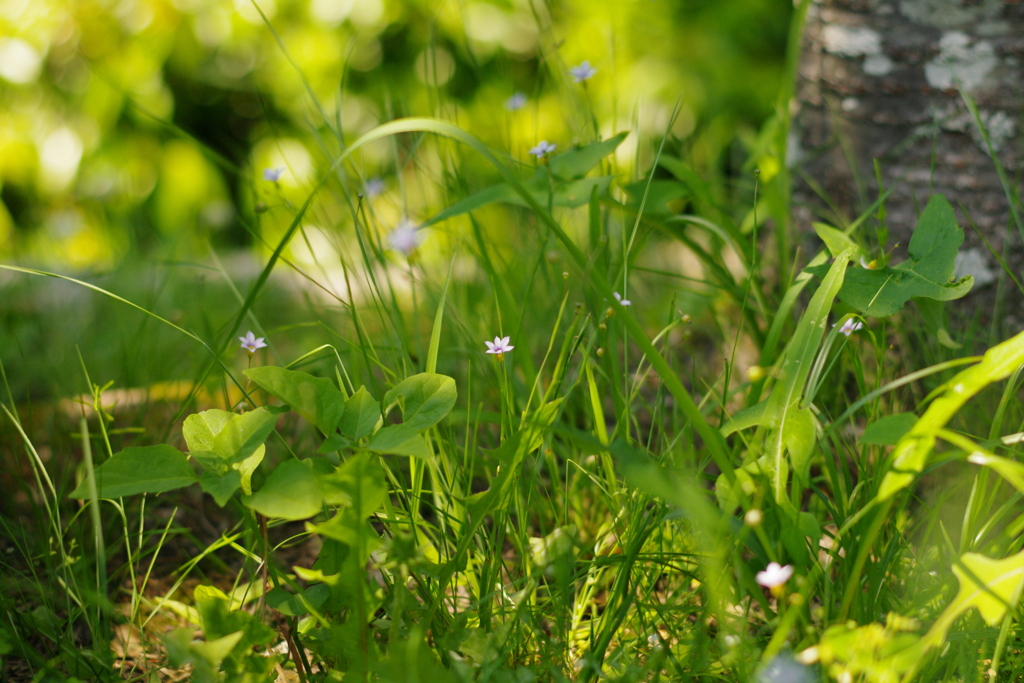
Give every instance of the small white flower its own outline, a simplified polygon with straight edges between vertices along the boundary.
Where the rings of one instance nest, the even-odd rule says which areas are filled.
[[[614,296],[620,305],[625,306],[631,306],[631,301],[627,299],[623,299],[621,295],[617,292],[613,292]]]
[[[278,182],[285,170],[283,167],[269,167],[263,170],[263,179],[272,182]]]
[[[775,562],[770,562],[764,571],[756,573],[756,581],[759,585],[770,588],[776,588],[785,584],[791,577],[794,570],[791,565],[782,566]]]
[[[546,155],[555,150],[556,146],[557,145],[548,143],[546,140],[542,140],[528,152],[530,154],[535,156],[539,159],[542,158]]]
[[[241,347],[247,350],[252,355],[257,349],[266,347],[267,345],[262,337],[257,338],[251,330],[249,330],[246,336],[237,338],[241,341]]]
[[[578,65],[569,69],[568,73],[573,77],[574,82],[581,83],[591,78],[596,74],[597,70],[591,66],[588,60],[585,60]]]
[[[504,102],[504,107],[509,111],[517,111],[523,108],[527,102],[527,98],[525,94],[521,92],[516,92]]]
[[[378,177],[374,177],[367,180],[365,187],[365,195],[369,198],[373,198],[381,194],[385,189],[385,185],[384,180]]]
[[[389,233],[388,238],[391,248],[401,252],[407,256],[417,249],[422,242],[424,237],[413,224],[406,220],[403,220]]]
[[[649,646],[653,648],[657,648],[662,646],[662,638],[658,632],[654,632],[648,636],[647,641]]]
[[[498,355],[500,359],[502,354],[511,351],[515,347],[509,344],[510,340],[509,335],[503,338],[496,336],[493,342],[487,341],[484,342],[488,349],[485,353]]]
[[[848,318],[839,329],[839,332],[847,337],[850,337],[851,333],[859,330],[863,328],[863,323],[852,318]],[[832,326],[834,327],[839,324],[837,323]]]

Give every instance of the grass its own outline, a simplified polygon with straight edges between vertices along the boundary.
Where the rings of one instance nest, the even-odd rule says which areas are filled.
[[[877,204],[818,255],[790,254],[789,171],[729,184],[705,181],[682,144],[666,135],[648,141],[654,165],[632,178],[586,130],[575,148],[528,167],[451,123],[425,118],[393,121],[331,150],[331,161],[300,201],[268,182],[248,226],[261,245],[259,269],[239,268],[213,252],[203,263],[164,263],[80,280],[11,266],[3,345],[3,383],[0,650],[10,680],[654,681],[659,680],[804,681],[1015,680],[1024,668],[1016,621],[1024,564],[1023,467],[1016,457],[1024,416],[1018,401],[1024,341],[995,339],[973,326],[958,333],[963,350],[942,348],[912,307],[877,318],[843,301],[861,230],[876,234]],[[406,254],[388,245],[395,205],[449,207],[472,200],[472,210],[432,224],[421,247]],[[391,144],[401,192],[379,200],[355,195],[363,148]],[[762,157],[784,158],[786,119],[767,123]],[[757,577],[771,561],[793,568],[792,578],[770,587]],[[251,328],[268,347],[249,355],[234,340]],[[483,340],[509,336],[514,350],[488,355]],[[861,320],[865,328],[845,335],[835,322]],[[326,122],[318,131],[325,140],[346,140]],[[665,190],[682,190],[683,210],[666,198]],[[611,189],[590,179],[615,176]]]

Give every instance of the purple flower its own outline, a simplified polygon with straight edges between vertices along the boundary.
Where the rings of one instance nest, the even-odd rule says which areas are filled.
[[[569,69],[568,73],[573,77],[574,82],[578,83],[582,83],[591,78],[596,74],[597,70],[591,66],[588,60],[585,60],[578,65]]]
[[[849,317],[841,326],[838,331],[847,337],[850,337],[851,333],[859,330],[863,328],[863,323]],[[832,326],[834,327],[839,323],[837,323]]]
[[[285,167],[269,167],[263,170],[263,180],[271,182],[278,182],[285,170]]]
[[[365,187],[365,193],[368,198],[373,198],[381,194],[385,189],[385,185],[384,180],[378,177],[374,177],[367,180]]]
[[[389,233],[388,238],[391,248],[401,252],[408,257],[422,242],[424,237],[412,223],[407,220],[403,220]]]
[[[488,349],[485,353],[498,355],[500,359],[502,354],[511,351],[515,347],[509,344],[510,340],[509,335],[503,338],[496,336],[493,342],[487,341],[484,342]]]
[[[247,350],[252,355],[257,349],[266,347],[267,345],[262,337],[257,338],[251,330],[243,337],[238,337],[241,342],[241,347]]]
[[[521,92],[516,92],[504,102],[504,107],[509,111],[516,111],[523,108],[527,102],[527,98],[525,94]]]
[[[528,152],[540,159],[556,149],[556,145],[548,143],[546,140],[542,140]]]

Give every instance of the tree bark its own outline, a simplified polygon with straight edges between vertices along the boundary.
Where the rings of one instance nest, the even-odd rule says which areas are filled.
[[[813,219],[842,224],[870,206],[879,194],[873,162],[878,161],[883,185],[891,191],[885,206],[890,248],[895,240],[901,245],[893,253],[894,262],[902,261],[917,212],[933,193],[943,193],[955,207],[961,205],[998,254],[1008,247],[1014,273],[1020,274],[1024,251],[1002,184],[983,138],[958,89],[972,96],[1014,192],[1019,192],[1024,151],[1024,4],[1017,0],[814,0],[809,10],[798,82],[799,105],[789,149],[790,162],[804,179],[797,181],[795,213],[799,225],[808,226]],[[960,272],[974,274],[980,298],[993,300],[998,263],[963,217],[967,237],[960,258]]]

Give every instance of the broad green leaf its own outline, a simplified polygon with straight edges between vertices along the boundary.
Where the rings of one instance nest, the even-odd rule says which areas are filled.
[[[762,425],[767,405],[767,400],[762,402],[748,408],[742,410],[737,413],[721,427],[721,432],[723,436],[728,436],[733,433],[753,427]]]
[[[285,403],[307,420],[319,428],[325,434],[333,433],[342,417],[345,407],[345,396],[329,379],[315,377],[306,373],[272,366],[247,369],[244,374],[256,384]]]
[[[190,415],[185,419],[182,431],[190,452],[214,450],[214,438],[227,424],[231,419],[239,415],[229,411],[214,409],[205,411]]]
[[[222,662],[243,638],[243,632],[236,632],[208,642],[192,642],[194,628],[178,628],[163,636],[168,661],[172,666],[179,667],[189,663],[192,667],[191,680],[195,683],[218,683],[221,679],[219,671]]]
[[[249,457],[239,462],[233,463],[231,467],[239,472],[241,476],[240,485],[246,495],[252,495],[251,480],[253,474],[264,459],[265,451],[265,445],[260,445]]]
[[[991,626],[998,624],[1005,616],[1008,608],[1016,609],[1024,586],[1024,551],[999,561],[976,553],[965,553],[951,569],[959,581],[960,589],[955,599],[946,608],[923,639],[925,646],[936,647],[943,643],[951,626],[962,613],[971,608],[977,608],[984,620]]]
[[[351,457],[339,467],[322,472],[317,472],[317,482],[326,504],[352,508],[359,517],[364,519],[379,509],[386,498],[385,473],[374,457],[367,453],[361,453]]]
[[[241,487],[241,474],[236,470],[230,470],[224,474],[219,474],[212,470],[205,470],[200,479],[200,484],[203,491],[213,497],[218,506],[223,507],[234,493]]]
[[[919,219],[908,247],[910,258],[896,266],[875,269],[855,268],[848,273],[839,295],[840,300],[863,313],[875,317],[885,317],[898,312],[909,299],[917,297],[946,301],[960,298],[969,292],[974,283],[971,275],[952,283],[955,257],[963,238],[963,230],[958,226],[952,208],[944,197],[935,194],[931,199]],[[824,265],[809,270],[820,276],[825,270]]]
[[[426,460],[430,460],[430,452],[427,444],[422,435],[415,429],[403,424],[386,426],[377,431],[365,447],[368,451],[385,454],[410,456]]]
[[[808,482],[811,457],[816,441],[816,425],[810,409],[806,408],[799,408],[789,411],[786,421],[783,426],[783,440],[786,446],[794,472],[804,487]]]
[[[241,414],[215,409],[187,416],[183,426],[183,434],[192,456],[207,469],[215,469],[223,473],[226,465],[233,465],[253,457],[274,428],[277,415],[266,408],[260,408]]]
[[[307,531],[318,534],[343,544],[355,550],[361,558],[365,558],[381,544],[380,536],[366,520],[357,516],[352,509],[344,509],[325,522],[316,525],[309,523],[305,524]]]
[[[866,427],[859,441],[860,445],[895,445],[913,426],[919,417],[912,413],[896,413],[879,419]]]
[[[372,433],[381,418],[380,404],[370,395],[365,386],[361,386],[346,402],[344,412],[338,426],[342,435],[351,441],[355,441]]]
[[[330,596],[330,586],[319,584],[310,587],[302,591],[301,596],[287,591],[282,587],[277,587],[267,593],[266,602],[268,606],[287,616],[302,616],[310,613],[307,605],[315,609],[320,608]]]
[[[260,618],[238,608],[239,602],[232,604],[232,600],[222,591],[213,586],[201,585],[195,588],[193,595],[200,617],[201,624],[205,638],[209,640],[218,639],[230,634],[241,633],[242,637],[236,645],[240,652],[249,651],[255,646],[266,645],[273,641],[276,634],[272,628],[262,622]]]
[[[741,505],[741,497],[738,488],[743,490],[747,498],[751,497],[757,487],[751,475],[762,475],[764,463],[767,458],[763,457],[758,461],[734,470],[733,482],[723,473],[717,477],[715,487],[715,495],[719,506],[722,510],[730,513]]]
[[[403,424],[415,430],[423,430],[434,425],[446,416],[454,406],[457,398],[455,381],[451,377],[433,373],[421,373],[407,378],[386,393],[383,403],[387,411],[395,402],[400,406],[403,416]]]
[[[555,177],[562,180],[569,180],[582,178],[605,157],[613,153],[629,134],[626,132],[622,132],[606,140],[594,142],[589,144],[571,149],[550,159],[549,168]]]
[[[315,476],[310,466],[304,462],[292,459],[281,463],[271,472],[263,486],[252,495],[243,497],[242,501],[248,507],[268,517],[292,520],[306,519],[320,513],[322,506],[322,495],[317,485]]]
[[[981,361],[960,372],[946,383],[942,395],[935,399],[917,422],[900,440],[894,448],[892,469],[886,473],[880,485],[877,500],[884,501],[910,484],[923,469],[934,446],[937,432],[947,424],[966,402],[990,383],[1006,379],[1024,363],[1024,331],[1014,337],[991,348],[984,355]]]
[[[145,447],[129,447],[114,456],[93,470],[99,498],[115,498],[143,493],[159,493],[184,487],[195,483],[198,479],[185,454],[166,444]],[[88,480],[85,480],[69,496],[76,499],[89,498]]]
[[[677,180],[651,180],[649,188],[646,180],[626,185],[622,188],[629,196],[628,205],[634,210],[638,209],[646,191],[646,201],[644,205],[644,214],[659,216],[680,214],[684,203],[690,194],[686,186]]]
[[[274,428],[278,416],[262,407],[233,417],[214,437],[214,451],[229,463],[240,462],[250,458],[263,444]]]
[[[814,222],[812,225],[819,238],[824,242],[831,256],[835,258],[848,249],[853,251],[852,259],[857,260],[863,253],[862,249],[844,232],[824,223]]]

